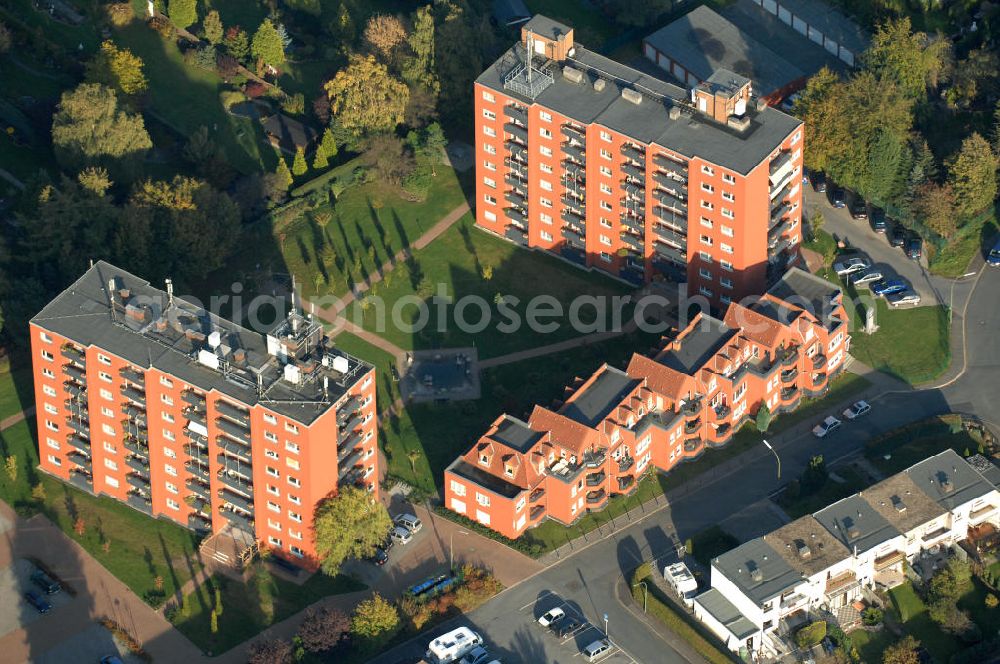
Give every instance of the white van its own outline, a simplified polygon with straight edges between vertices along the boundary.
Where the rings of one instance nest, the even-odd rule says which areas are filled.
[[[476,647],[482,645],[482,640],[481,636],[467,627],[460,627],[435,639],[429,645],[424,659],[430,664],[443,664],[456,661]]]

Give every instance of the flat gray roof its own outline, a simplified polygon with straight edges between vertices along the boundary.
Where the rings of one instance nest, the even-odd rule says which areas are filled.
[[[695,329],[680,341],[679,349],[669,351],[660,361],[664,365],[689,375],[703,367],[706,362],[736,335],[737,331],[728,327],[721,321],[703,313],[702,320]]]
[[[965,460],[985,478],[995,486],[1000,487],[1000,469],[991,460],[980,454],[975,454]]]
[[[762,538],[755,538],[728,552],[723,554],[712,560],[712,565],[739,588],[746,597],[761,605],[802,582],[801,574],[792,568],[774,548]]]
[[[593,427],[605,418],[610,411],[619,405],[628,393],[632,391],[639,381],[630,377],[625,373],[609,365],[605,365],[603,370],[582,392],[575,395],[572,401],[565,404],[558,412],[565,416],[589,427]]]
[[[524,28],[536,34],[549,39],[556,40],[560,37],[567,34],[572,28],[571,27],[540,14],[535,14],[524,26]]]
[[[752,81],[756,91],[769,94],[807,76],[806,72],[786,60],[707,6],[702,5],[645,38],[646,42],[681,65],[702,81],[709,80],[718,69],[729,70]]]
[[[846,47],[857,55],[868,48],[870,39],[866,32],[856,23],[829,3],[818,0],[778,0],[779,7],[786,9],[833,40]]]
[[[791,267],[767,292],[783,301],[807,310],[828,325],[831,321],[834,299],[842,296],[842,290],[830,281],[797,267]],[[788,324],[790,320],[789,311],[778,312],[771,303],[763,302],[753,308],[784,324]]]
[[[901,534],[899,530],[892,525],[859,495],[855,494],[835,503],[817,512],[813,515],[830,533],[850,550],[863,553]]]
[[[522,453],[529,451],[538,440],[542,437],[542,433],[535,431],[522,421],[509,415],[505,415],[503,421],[498,425],[497,430],[489,436],[510,448]]]
[[[739,640],[745,640],[758,631],[754,624],[735,607],[719,590],[713,588],[693,598],[702,608],[716,620],[723,625]]]
[[[952,449],[948,449],[938,454],[918,463],[904,471],[927,496],[949,511],[994,491],[996,487],[986,479]]]
[[[209,312],[193,301],[175,295],[173,299],[141,278],[103,261],[98,261],[76,281],[44,307],[30,322],[85,347],[96,346],[143,369],[154,367],[206,392],[215,390],[250,407],[258,403],[308,425],[329,408],[371,370],[372,366],[324,344],[321,327],[296,313],[296,340],[306,333],[312,337],[310,344],[321,344],[302,359],[301,381],[296,384],[283,379],[283,365],[269,353],[265,335],[242,327]],[[219,334],[221,345],[212,355],[225,354],[222,359],[225,371],[211,368],[198,360],[199,351],[211,350],[205,340],[213,331]],[[322,364],[320,354],[347,358],[348,366],[346,373],[336,372]],[[284,340],[292,338],[286,320],[268,334]],[[323,392],[323,376],[328,379],[326,397]]]
[[[446,470],[451,472],[505,498],[510,499],[521,493],[523,489],[492,474],[484,471],[467,462],[459,456]]]
[[[750,128],[743,132],[732,129],[690,108],[688,91],[665,81],[599,55],[576,43],[574,54],[565,63],[550,63],[553,82],[533,100],[503,86],[504,76],[520,63],[525,49],[518,43],[486,69],[476,80],[479,84],[514,98],[528,106],[537,103],[583,124],[597,123],[628,136],[637,142],[658,145],[689,158],[699,158],[741,174],[747,174],[771,155],[802,122],[769,106],[759,111],[749,108]],[[565,78],[559,69],[565,64],[584,72],[583,82],[575,83]],[[643,93],[642,102],[637,104],[622,98],[621,91],[627,88]],[[600,77],[607,82],[602,91],[595,90],[592,83]],[[676,105],[683,109],[678,119],[670,119],[669,112]],[[536,56],[536,66],[542,65]]]

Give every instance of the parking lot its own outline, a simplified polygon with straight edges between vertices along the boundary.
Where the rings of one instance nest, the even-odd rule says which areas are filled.
[[[573,603],[565,601],[562,597],[554,593],[543,591],[535,601],[522,607],[515,623],[517,627],[523,626],[540,634],[540,646],[545,655],[542,661],[551,662],[567,661],[586,662],[583,650],[590,644],[605,638],[604,626],[600,616],[594,616],[592,621]],[[626,650],[616,643],[612,635],[610,641],[612,645],[611,649],[593,661],[619,664],[639,664]],[[542,616],[556,607],[566,613],[563,618],[550,627],[542,627],[537,620]]]
[[[40,589],[31,582],[30,575],[36,568],[31,561],[19,557],[9,566],[0,570],[0,596],[6,600],[0,603],[0,636],[27,626],[40,619],[53,619],[53,614],[58,614],[59,608],[71,602],[73,598],[66,592],[60,592],[54,595],[44,595]],[[52,606],[50,613],[43,616],[22,597],[27,590],[33,590],[46,599]]]
[[[144,660],[133,654],[122,644],[117,641],[109,630],[99,624],[95,624],[90,627],[71,636],[49,650],[32,659],[33,664],[63,664],[67,662],[73,662],[98,663],[102,657],[117,654],[124,664],[141,664]]]

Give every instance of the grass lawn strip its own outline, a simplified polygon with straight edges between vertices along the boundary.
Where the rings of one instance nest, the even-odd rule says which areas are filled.
[[[33,405],[33,393],[24,394],[23,402],[21,389],[30,391],[32,382],[30,368],[24,367],[12,369],[8,360],[0,360],[0,420],[10,417]]]
[[[966,456],[966,452],[975,453],[979,450],[980,441],[975,438],[959,424],[955,426],[943,419],[923,421],[913,426],[904,427],[867,445],[865,451],[865,457],[887,476],[899,472],[927,458],[950,448],[961,456]]]
[[[926,606],[918,595],[910,582],[907,582],[889,591],[892,603],[899,616],[905,630],[919,640],[932,656],[939,662],[947,662],[951,656],[961,649],[961,644],[957,639],[941,631],[939,627],[931,620]]]

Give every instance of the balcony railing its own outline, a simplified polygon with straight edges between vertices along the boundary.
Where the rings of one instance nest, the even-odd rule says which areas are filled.
[[[230,522],[234,526],[240,529],[254,532],[254,520],[235,511],[220,508],[219,513],[222,517]]]
[[[540,487],[531,492],[529,496],[529,502],[532,503],[536,502],[542,498],[545,494],[545,489]]]
[[[781,381],[784,383],[791,383],[797,378],[798,374],[798,370],[793,368],[782,372],[781,375]]]
[[[688,173],[688,168],[686,164],[675,160],[664,155],[654,155],[654,164],[665,171],[675,174],[683,179],[687,179]]]
[[[89,424],[85,421],[71,417],[67,417],[67,426],[74,431],[88,438],[90,433]]]
[[[683,448],[685,452],[694,452],[700,449],[703,444],[702,438],[698,437],[690,438],[685,440],[683,444]]]
[[[686,253],[668,244],[661,240],[657,239],[654,243],[654,250],[668,260],[681,265],[685,265],[687,261]]]
[[[209,484],[197,481],[196,479],[190,478],[185,483],[186,487],[193,493],[203,498],[207,501],[210,500],[211,493]]]
[[[586,160],[586,153],[583,147],[568,142],[562,144],[561,148],[563,153],[578,163],[584,163]]]
[[[356,464],[360,462],[362,458],[362,450],[357,450],[346,458],[340,468],[338,477],[341,481],[350,472],[355,469]]]
[[[512,225],[506,228],[504,234],[507,239],[519,244],[526,245],[527,243],[527,231]],[[506,209],[510,211],[510,208]]]
[[[646,157],[644,150],[640,149],[633,145],[627,143],[622,145],[621,152],[627,158],[638,162],[644,165]]]
[[[147,514],[152,514],[152,502],[150,497],[136,494],[132,494],[129,494],[126,500],[127,504],[132,507]]]
[[[121,393],[128,399],[144,407],[146,403],[146,399],[144,391],[134,386],[122,387]]]
[[[949,528],[945,527],[940,527],[931,532],[925,534],[921,537],[921,541],[925,544],[928,544],[944,537],[951,532]]]
[[[575,139],[582,142],[586,140],[586,135],[583,129],[565,123],[561,128],[563,135],[571,139]]]
[[[697,397],[686,399],[680,407],[680,412],[686,417],[691,417],[696,416],[701,413],[702,407],[701,400],[702,402],[702,397],[698,396]]]
[[[686,422],[684,425],[684,434],[693,434],[697,432],[701,429],[702,425],[701,418]]]
[[[92,462],[90,456],[79,450],[72,450],[67,454],[67,459],[69,460],[77,466],[91,472],[92,470]]]
[[[63,373],[78,381],[85,382],[86,380],[86,371],[79,366],[73,363],[68,363],[63,365]]]
[[[720,404],[714,408],[714,412],[717,419],[725,419],[731,414],[731,409],[728,405],[724,404]]]
[[[527,113],[526,109],[510,104],[504,105],[504,114],[508,117],[519,121],[523,124],[527,125]]]
[[[837,593],[848,592],[852,590],[860,585],[854,571],[848,571],[826,581],[825,593],[829,596]]]
[[[186,403],[194,407],[203,408],[206,404],[206,400],[204,396],[197,393],[189,389],[185,389],[181,395],[181,399]]]
[[[635,183],[639,184],[641,186],[645,186],[646,179],[644,170],[632,164],[626,164],[621,167],[622,172],[627,176]]]
[[[243,479],[236,475],[227,472],[224,470],[217,473],[217,478],[222,484],[250,497],[253,497],[253,482],[247,479]]]
[[[128,483],[133,487],[144,490],[148,490],[150,486],[150,481],[148,477],[134,473],[129,473],[126,478]]]
[[[338,484],[344,485],[353,484],[360,480],[362,480],[364,471],[360,468],[354,468],[352,469],[348,469],[347,473],[339,478]]]
[[[144,383],[144,373],[139,369],[129,366],[125,366],[120,369],[119,374],[128,381],[141,385]]]
[[[630,233],[621,233],[620,236],[621,242],[626,246],[641,252],[644,248],[644,242],[642,238]]]
[[[65,358],[75,362],[85,363],[86,357],[85,350],[70,343],[64,343],[61,348],[61,355]]]
[[[875,559],[874,566],[875,571],[880,571],[897,564],[901,563],[905,561],[905,555],[903,551],[897,550]]]
[[[822,354],[816,354],[812,359],[812,368],[815,372],[819,370],[826,366],[827,362],[826,356]]]
[[[70,446],[88,453],[90,452],[91,448],[90,441],[76,434],[73,434],[67,437],[67,442]]]
[[[535,521],[541,518],[545,513],[545,506],[541,505],[537,505],[532,507],[529,513],[529,518],[531,521]]]
[[[627,475],[617,478],[618,486],[618,491],[622,492],[626,491],[629,487],[633,485],[635,481],[634,475]]]
[[[207,411],[203,408],[199,408],[190,407],[183,409],[182,413],[184,417],[191,421],[198,423],[204,426],[207,426]]]
[[[231,462],[238,461],[249,466],[252,462],[250,449],[246,446],[239,444],[224,437],[220,437],[219,442],[219,447],[227,454],[219,454],[218,459],[222,464],[227,460]]]
[[[248,430],[234,423],[227,419],[221,417],[216,419],[216,425],[222,432],[238,441],[242,441],[248,444],[250,443],[250,434]]]
[[[253,501],[226,488],[224,488],[219,490],[218,495],[221,500],[236,506],[249,513],[253,513],[254,509]]]
[[[91,475],[80,472],[73,472],[71,471],[69,475],[69,483],[92,494],[93,491],[93,481]]]
[[[222,400],[217,400],[215,404],[216,411],[221,415],[245,427],[249,427],[250,423],[250,415],[248,411]]]
[[[796,387],[788,387],[781,390],[781,400],[787,403],[793,402],[799,399],[801,395],[800,390]]]
[[[188,526],[196,530],[206,530],[211,528],[211,517],[199,512],[191,512],[188,517]]]
[[[526,128],[520,125],[513,123],[506,123],[504,126],[504,133],[510,135],[524,143],[527,143],[528,139],[528,133]]]
[[[606,473],[603,471],[591,474],[586,476],[585,481],[587,486],[594,487],[603,485],[606,479]]]
[[[123,445],[125,449],[137,455],[148,456],[149,452],[148,446],[145,442],[130,436],[123,439]]]
[[[623,473],[628,472],[633,466],[635,462],[633,457],[629,456],[625,456],[620,458],[618,462],[618,472]]]
[[[777,353],[776,353],[778,361],[784,366],[788,366],[796,364],[799,358],[799,353],[797,348],[789,349],[779,349]]]
[[[147,474],[150,472],[149,461],[142,457],[130,455],[126,459],[126,465],[133,470],[140,473]]]
[[[591,505],[603,502],[607,497],[607,492],[603,489],[598,489],[600,490],[588,492],[586,496],[586,502]]]

